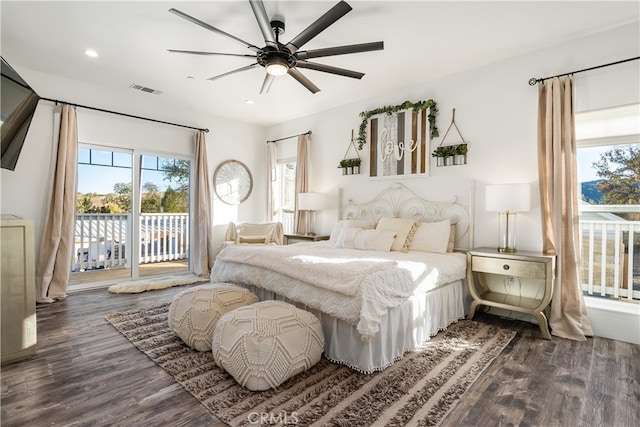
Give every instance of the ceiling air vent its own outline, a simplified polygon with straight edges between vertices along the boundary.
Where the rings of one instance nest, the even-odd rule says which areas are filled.
[[[140,85],[136,84],[132,84],[130,87],[130,88],[144,92],[153,94],[158,95],[162,93],[162,91],[157,90]]]

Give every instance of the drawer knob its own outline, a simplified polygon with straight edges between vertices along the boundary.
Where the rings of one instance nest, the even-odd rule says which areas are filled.
[[[503,267],[504,270],[509,270],[510,268],[511,267],[507,264],[504,264]]]

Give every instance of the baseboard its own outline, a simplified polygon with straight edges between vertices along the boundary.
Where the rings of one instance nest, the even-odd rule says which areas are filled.
[[[600,298],[586,296],[584,297],[588,315],[595,335],[601,337],[627,342],[634,344],[640,345],[640,304],[629,302],[617,301]]]

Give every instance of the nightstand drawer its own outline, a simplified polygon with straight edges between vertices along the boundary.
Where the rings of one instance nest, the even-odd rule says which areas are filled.
[[[486,257],[478,257],[474,256],[472,259],[472,265],[471,267],[474,272],[481,272],[504,275],[534,278],[545,278],[545,264],[540,262],[523,261]]]

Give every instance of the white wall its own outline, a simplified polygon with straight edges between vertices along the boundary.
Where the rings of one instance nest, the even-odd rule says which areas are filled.
[[[531,77],[545,77],[637,56],[640,50],[638,38],[639,27],[636,23],[498,63],[471,70],[420,85],[374,96],[367,101],[352,104],[270,127],[266,135],[270,140],[312,129],[311,148],[310,191],[334,193],[342,186],[346,196],[358,201],[367,201],[394,180],[368,179],[368,154],[366,146],[361,153],[364,158],[361,175],[343,176],[336,166],[345,153],[353,128],[356,132],[360,123],[359,113],[386,105],[395,105],[407,100],[414,101],[435,99],[440,112],[437,121],[441,136],[431,142],[432,150],[438,145],[451,121],[452,109],[456,108],[456,124],[469,144],[468,165],[436,168],[434,158],[430,164],[430,177],[399,180],[420,195],[435,200],[447,199],[453,193],[465,204],[469,203],[472,179],[477,181],[475,227],[475,246],[497,246],[497,219],[494,214],[484,210],[484,186],[490,183],[527,182],[532,184],[532,212],[519,215],[517,233],[519,250],[540,250],[542,246],[537,168],[537,87],[526,84]],[[577,111],[639,102],[639,61],[574,75]],[[337,211],[318,213],[316,229],[327,234],[337,218]],[[457,142],[449,134],[446,144]]]

